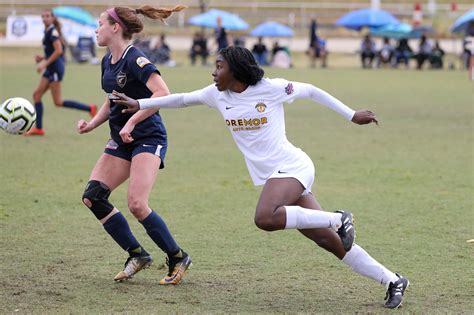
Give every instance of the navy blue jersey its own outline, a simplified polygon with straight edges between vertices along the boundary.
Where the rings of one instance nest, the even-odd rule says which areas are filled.
[[[109,53],[104,56],[102,60],[102,89],[107,93],[112,93],[113,89],[135,99],[148,98],[153,94],[147,87],[146,84],[151,74],[155,72],[160,74],[155,65],[151,63],[141,51],[131,45],[124,51],[120,60],[114,64],[111,63],[111,54]],[[154,137],[156,143],[164,146],[167,145],[167,136],[165,127],[158,112],[136,125],[132,133],[135,143],[140,143]],[[111,132],[111,138],[120,145],[124,144],[119,134],[120,131],[133,114],[128,113],[126,114],[122,113],[124,106],[116,104],[110,99],[109,125]]]
[[[43,44],[44,54],[46,59],[50,57],[53,54],[54,50],[54,45],[53,45],[56,40],[60,40],[59,36],[59,32],[57,30],[54,26],[55,25],[50,25],[46,30],[45,28],[42,44]],[[63,47],[63,53],[52,63],[47,67],[48,70],[53,71],[57,68],[63,67],[64,63],[64,47],[62,43],[61,44]]]

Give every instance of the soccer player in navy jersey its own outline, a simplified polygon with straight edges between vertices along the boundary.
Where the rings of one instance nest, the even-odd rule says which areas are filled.
[[[160,114],[154,109],[134,114],[122,114],[123,106],[116,104],[111,94],[113,90],[118,90],[138,98],[144,98],[168,95],[169,91],[158,70],[141,51],[130,44],[132,34],[142,32],[143,24],[138,15],[140,14],[150,18],[163,20],[172,14],[185,8],[181,5],[170,9],[157,8],[150,6],[143,6],[137,9],[118,7],[108,9],[100,15],[99,24],[96,33],[98,46],[106,46],[109,51],[102,59],[102,88],[107,94],[104,102],[97,114],[91,121],[79,120],[77,127],[79,134],[90,132],[108,120],[111,139],[107,142],[104,152],[95,165],[83,195],[83,202],[88,207],[119,246],[130,254],[123,269],[113,279],[119,281],[130,279],[139,271],[149,266],[152,262],[152,257],[135,238],[124,216],[109,202],[108,197],[115,188],[129,178],[128,197],[128,207],[132,214],[141,223],[152,240],[166,253],[169,272],[159,284],[178,284],[191,263],[191,257],[179,247],[169,231],[163,219],[148,206],[148,199],[159,170],[164,167],[164,160],[167,148],[167,133]]]
[[[64,39],[61,32],[61,25],[51,10],[45,10],[42,14],[42,18],[45,28],[43,40],[44,56],[36,55],[35,58],[37,65],[37,72],[42,74],[41,80],[33,94],[33,99],[37,115],[36,122],[36,126],[24,135],[44,135],[44,131],[42,122],[43,114],[43,104],[41,99],[48,89],[51,89],[52,96],[55,106],[71,108],[89,112],[92,117],[96,114],[97,110],[96,105],[88,105],[72,100],[63,100],[61,93],[61,82],[63,78],[65,70],[64,48],[65,46]]]
[[[326,92],[310,84],[279,79],[263,78],[264,72],[258,65],[249,49],[231,46],[221,50],[216,59],[215,70],[212,74],[215,83],[202,89],[187,93],[179,93],[157,98],[148,98],[137,101],[120,92],[113,93],[122,100],[115,101],[129,108],[122,111],[128,113],[147,111],[153,108],[177,108],[204,104],[220,112],[239,149],[244,156],[248,170],[255,185],[264,185],[255,212],[255,223],[261,230],[270,231],[289,229],[296,229],[319,246],[332,253],[356,272],[387,286],[385,308],[397,308],[401,305],[404,293],[409,284],[408,279],[389,270],[373,258],[361,247],[354,243],[355,233],[351,212],[341,210],[333,212],[324,211],[311,191],[315,168],[309,156],[304,152],[290,143],[286,136],[283,103],[291,103],[297,99],[304,99],[319,103],[335,111],[349,121],[359,125],[378,123],[375,114],[368,110],[354,110]]]

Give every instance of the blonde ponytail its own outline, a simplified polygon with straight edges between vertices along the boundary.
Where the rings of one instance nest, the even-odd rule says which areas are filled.
[[[176,5],[175,7],[171,8],[161,8],[153,7],[149,5],[144,5],[139,8],[135,10],[137,14],[141,14],[149,18],[153,19],[157,19],[165,23],[165,19],[169,17],[173,12],[178,12],[186,8],[187,8],[187,6],[181,5]]]
[[[140,33],[143,29],[143,24],[137,14],[140,14],[152,19],[157,19],[161,21],[166,24],[165,19],[169,17],[173,12],[178,12],[188,7],[183,5],[178,5],[172,8],[159,8],[147,5],[144,5],[137,9],[133,9],[126,7],[117,7],[113,8],[115,14],[117,15],[118,21],[113,17],[109,15],[108,19],[111,24],[120,22],[124,24],[123,31],[123,37],[127,39],[131,39],[133,34]]]

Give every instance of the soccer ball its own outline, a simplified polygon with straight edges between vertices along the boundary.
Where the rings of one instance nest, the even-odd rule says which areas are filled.
[[[27,100],[23,98],[18,97],[14,97],[7,100],[0,106],[0,128],[11,134],[21,134],[27,132],[32,126],[36,120],[36,114],[34,106]]]

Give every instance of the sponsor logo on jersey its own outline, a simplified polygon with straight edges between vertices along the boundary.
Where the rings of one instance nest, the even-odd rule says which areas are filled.
[[[122,88],[126,85],[127,79],[126,73],[125,73],[121,71],[117,74],[116,81],[119,87]]]
[[[152,63],[145,57],[138,57],[136,60],[137,65],[141,68],[142,68],[146,65],[150,63]]]
[[[288,95],[292,94],[294,91],[293,85],[292,83],[288,83],[288,84],[285,88],[285,93]]]
[[[267,117],[259,117],[261,118],[237,119],[226,119],[226,125],[229,127],[233,127],[232,131],[243,131],[258,130],[264,125],[268,123],[268,121]]]
[[[58,33],[57,29],[54,29],[51,34],[53,37],[59,37],[59,31]]]
[[[260,102],[254,107],[258,110],[257,111],[261,113],[262,112],[264,112],[267,106],[262,102]]]

